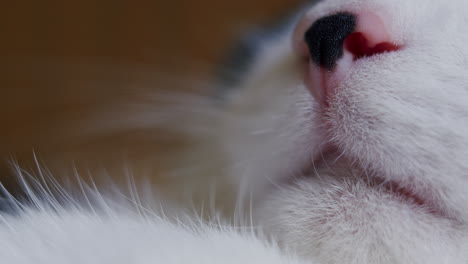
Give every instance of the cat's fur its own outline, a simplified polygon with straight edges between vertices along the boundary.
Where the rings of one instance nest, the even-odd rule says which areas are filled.
[[[294,51],[291,41],[295,26],[265,43],[256,55],[256,59],[236,89],[229,92],[220,111],[226,111],[212,140],[224,155],[222,166],[226,174],[224,181],[240,190],[239,196],[251,211],[253,221],[287,249],[313,263],[468,263],[468,257],[468,104],[468,48],[468,36],[464,33],[468,25],[467,2],[460,0],[447,1],[433,0],[323,0],[305,11],[305,19],[310,21],[339,12],[374,12],[383,17],[392,43],[401,46],[400,50],[357,60],[324,108],[314,98],[304,85],[304,61]],[[204,229],[195,236],[191,232],[157,220],[144,221],[140,215],[118,212],[112,217],[105,217],[73,208],[52,213],[45,211],[28,211],[5,221],[0,237],[2,256],[9,263],[36,263],[27,258],[39,257],[51,261],[56,256],[52,249],[65,252],[55,263],[93,263],[102,260],[82,247],[93,250],[101,246],[104,259],[115,258],[120,261],[130,256],[137,256],[133,263],[225,263],[242,261],[256,263],[284,263],[276,249],[262,246],[255,238],[241,236],[218,229]],[[191,249],[179,259],[173,260],[182,245]],[[74,250],[83,250],[89,259],[77,260]],[[219,157],[206,151],[203,156],[217,162]],[[259,250],[248,250],[243,243],[253,243]],[[166,254],[166,246],[175,254]],[[211,249],[213,242],[220,250]]]
[[[80,194],[87,197],[79,202],[67,195],[66,202],[63,206],[51,196],[41,191],[41,196],[32,198],[33,202],[27,205],[18,203],[10,204],[13,215],[6,214],[1,217],[0,234],[0,257],[2,263],[21,264],[30,264],[34,263],[49,264],[69,263],[90,264],[106,263],[125,264],[132,263],[136,264],[153,263],[175,264],[184,263],[253,263],[295,264],[306,263],[299,260],[292,254],[287,254],[280,250],[274,242],[259,239],[253,229],[236,227],[224,224],[220,221],[205,223],[200,220],[191,218],[178,211],[177,218],[170,216],[175,207],[166,205],[171,211],[152,210],[130,199],[125,199],[123,195],[114,193],[110,199],[98,192],[89,190]]]

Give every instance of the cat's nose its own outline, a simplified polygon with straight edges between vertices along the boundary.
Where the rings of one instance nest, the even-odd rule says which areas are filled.
[[[368,57],[387,52],[398,50],[399,46],[392,43],[390,36],[384,22],[378,15],[368,12],[357,14],[349,12],[340,12],[312,21],[306,16],[299,22],[294,34],[294,46],[297,52],[303,57],[308,59],[310,63],[310,67],[306,82],[311,90],[314,95],[321,97],[321,99],[329,93],[330,87],[310,87],[312,85],[321,85],[326,84],[331,77],[334,77],[333,83],[337,84],[337,79],[339,80],[348,69],[343,69],[343,67],[352,67],[353,62],[364,57]],[[334,76],[329,76],[333,73],[337,73]]]
[[[343,57],[344,53],[348,52],[356,59],[385,52],[397,50],[398,46],[392,44],[387,30],[381,18],[374,14],[370,13],[355,14],[346,12],[341,12],[320,18],[311,24],[306,18],[300,22],[295,34],[295,44],[302,56],[308,56],[316,65],[329,70],[333,70],[339,60]]]

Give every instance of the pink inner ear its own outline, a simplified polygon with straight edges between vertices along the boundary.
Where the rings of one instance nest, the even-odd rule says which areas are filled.
[[[377,54],[386,52],[395,51],[401,48],[389,42],[382,42],[378,43],[373,46],[371,46],[369,41],[366,37],[364,33],[356,32],[349,35],[346,39],[344,44],[344,48],[354,55],[354,60],[364,57],[372,56]]]

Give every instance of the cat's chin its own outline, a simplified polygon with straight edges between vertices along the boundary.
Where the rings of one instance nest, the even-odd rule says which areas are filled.
[[[285,177],[284,185],[289,186],[296,186],[309,179],[312,181],[323,181],[327,178],[331,179],[335,188],[341,184],[348,185],[350,184],[363,185],[370,190],[381,193],[386,197],[395,202],[403,205],[408,208],[439,218],[446,219],[455,223],[459,222],[452,212],[451,212],[444,206],[435,189],[431,186],[418,182],[413,179],[401,177],[399,181],[392,177],[387,177],[384,173],[364,168],[359,162],[346,156],[341,153],[335,147],[328,147],[326,151],[321,152],[320,155],[303,169],[300,174],[293,177]]]
[[[264,200],[256,218],[259,224],[286,246],[294,248],[300,255],[311,256],[318,256],[326,263],[341,263],[337,260],[352,258],[352,263],[430,263],[416,261],[423,252],[436,258],[445,259],[444,252],[436,252],[441,243],[448,248],[458,244],[457,235],[460,225],[441,209],[430,202],[430,194],[423,196],[405,188],[403,183],[386,181],[377,175],[365,174],[358,166],[353,166],[344,158],[338,158],[330,152],[327,158],[317,163],[309,172],[283,183]],[[393,259],[387,256],[399,256]]]

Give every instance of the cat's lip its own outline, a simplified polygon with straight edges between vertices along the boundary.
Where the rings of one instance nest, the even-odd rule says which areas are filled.
[[[348,180],[359,180],[365,182],[370,187],[393,196],[395,201],[408,205],[412,208],[419,210],[439,218],[447,219],[455,223],[461,223],[458,219],[451,214],[449,210],[443,206],[443,202],[435,195],[436,192],[429,186],[423,187],[419,184],[409,181],[402,181],[391,179],[377,172],[370,173],[361,168],[342,155],[338,155],[336,148],[328,147],[326,151],[322,152],[318,158],[303,170],[300,177],[296,177],[288,180],[290,184],[294,184],[298,179],[302,179],[310,177],[318,177],[317,169],[324,168],[333,169],[333,165],[339,160],[347,162],[350,170],[362,171],[358,174],[360,178],[353,176]],[[417,186],[417,188],[412,187]]]

